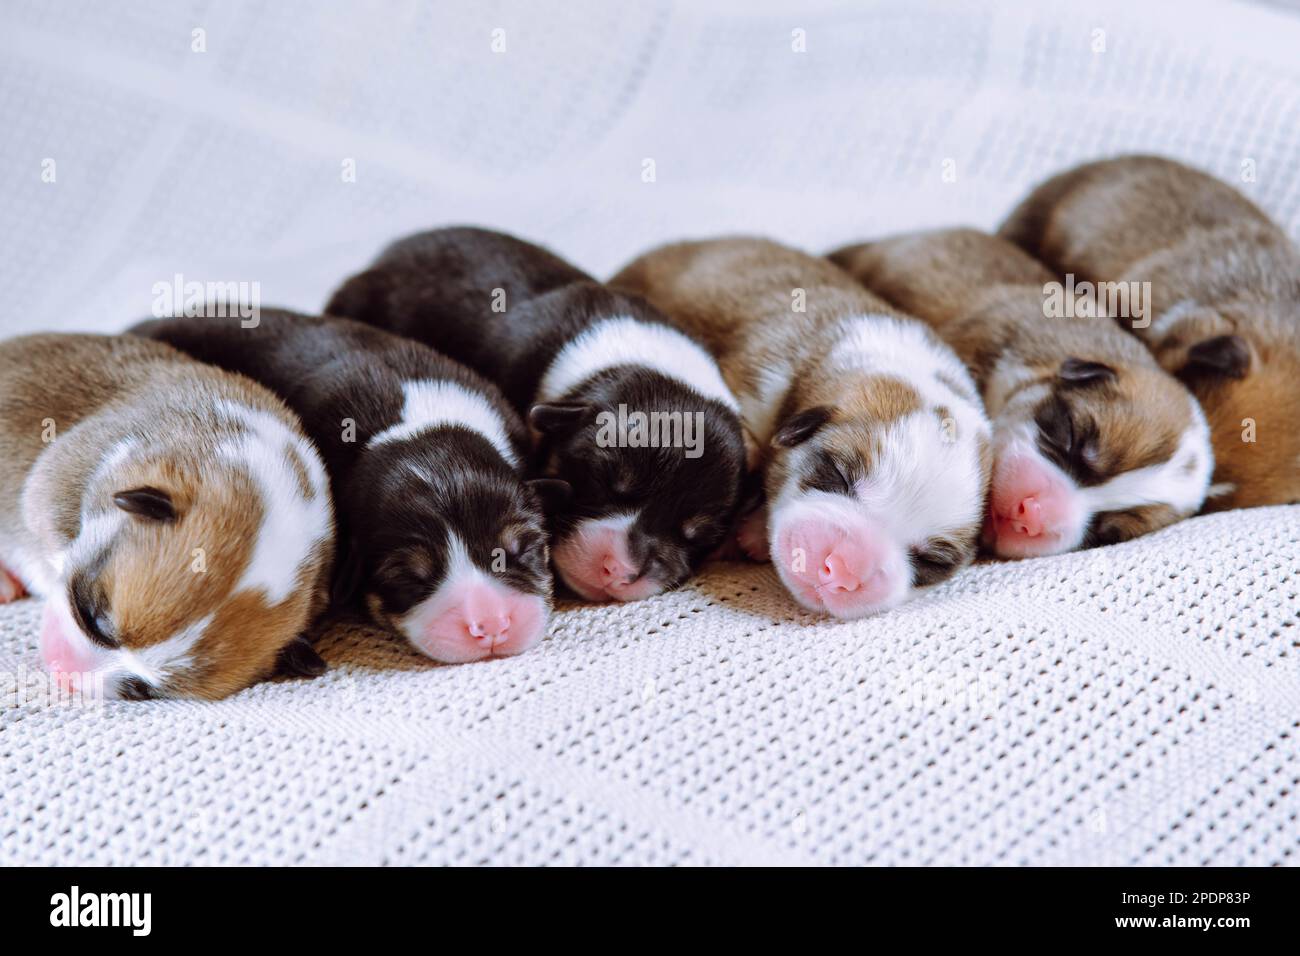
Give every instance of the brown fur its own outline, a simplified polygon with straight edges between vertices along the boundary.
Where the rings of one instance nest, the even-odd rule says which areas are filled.
[[[1098,471],[1105,477],[1170,459],[1191,419],[1185,388],[1161,370],[1146,349],[1108,318],[1045,315],[1045,285],[1056,280],[1046,267],[1004,239],[972,229],[951,229],[895,237],[840,249],[829,257],[870,289],[928,322],[952,346],[974,374],[991,415],[997,415],[1006,402],[1022,389],[1055,383],[1062,361],[1072,357],[1109,366],[1117,372],[1113,381],[1102,386],[1071,391],[1069,400],[1076,422],[1091,427],[1102,438]],[[1005,391],[994,375],[996,365],[1009,357],[1028,369],[1029,376]],[[1173,520],[1173,515],[1144,508],[1143,515]]]
[[[1152,326],[1133,330],[1153,351],[1162,367],[1186,380],[1201,402],[1211,426],[1216,462],[1214,482],[1234,486],[1228,493],[1211,496],[1207,509],[1300,502],[1300,328],[1300,250],[1253,203],[1224,183],[1186,166],[1154,156],[1132,156],[1084,165],[1055,177],[1038,187],[1009,217],[1000,232],[1061,273],[1073,273],[1078,281],[1143,281],[1152,283]],[[1192,347],[1231,334],[1243,341],[1246,366],[1227,376],[1193,360]],[[1246,419],[1255,421],[1257,442],[1242,441]],[[1161,328],[1161,315],[1178,306],[1177,318]]]
[[[632,262],[610,281],[612,287],[642,296],[701,341],[717,358],[726,383],[742,404],[742,418],[768,469],[765,486],[772,495],[787,479],[787,456],[771,444],[779,425],[800,412],[826,405],[834,411],[827,434],[831,447],[844,452],[872,447],[870,437],[854,422],[896,419],[919,406],[919,396],[901,380],[875,378],[880,387],[823,367],[834,327],[842,318],[873,313],[904,317],[884,301],[863,289],[828,262],[763,239],[733,238],[702,242],[686,242],[662,247]],[[763,392],[764,374],[786,375],[794,384],[776,418],[764,422],[743,413]],[[792,293],[796,289],[804,289],[806,313],[792,312]]]
[[[858,461],[869,470],[882,450],[878,446],[881,426],[924,407],[921,395],[904,377],[864,375],[835,368],[828,358],[843,319],[867,315],[887,316],[910,323],[914,321],[825,260],[764,239],[740,237],[666,245],[636,259],[610,281],[613,287],[641,296],[706,345],[717,358],[726,382],[740,402],[743,422],[757,454],[754,466],[764,469],[764,490],[771,501],[792,475],[792,452],[773,439],[782,425],[817,408],[828,408],[830,418],[816,434],[816,445],[841,461]],[[930,543],[931,550],[945,550],[968,556],[973,553],[980,526],[978,520]],[[991,455],[982,454],[982,488],[987,488]],[[793,311],[795,289],[804,292],[804,312]],[[783,383],[775,394],[784,398],[773,404],[773,382]]]
[[[142,485],[164,489],[170,494],[178,519],[168,523],[128,517],[113,539],[94,580],[105,596],[121,646],[139,650],[166,640],[182,628],[212,614],[213,620],[195,650],[193,668],[176,674],[158,695],[219,698],[270,674],[281,650],[304,630],[323,606],[332,542],[328,536],[302,566],[298,589],[277,607],[267,607],[263,593],[231,593],[251,557],[264,512],[259,492],[245,472],[222,461],[217,448],[240,433],[237,425],[216,419],[213,404],[221,399],[269,413],[301,436],[298,420],[268,392],[245,379],[193,362],[161,343],[128,337],[40,335],[0,342],[0,549],[25,555],[29,568],[65,548],[80,535],[83,515],[114,514],[112,495]],[[105,458],[126,437],[136,441],[136,450],[102,474]],[[50,598],[63,598],[73,567],[55,584]],[[191,569],[197,548],[205,552],[206,572]],[[55,441],[42,442],[43,423],[53,422]],[[304,482],[308,479],[302,461],[296,465]]]

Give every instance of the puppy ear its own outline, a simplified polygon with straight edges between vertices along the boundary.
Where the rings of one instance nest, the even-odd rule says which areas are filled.
[[[170,493],[150,485],[114,493],[113,498],[114,504],[123,511],[135,517],[147,520],[161,522],[171,522],[176,520],[177,514]]]
[[[554,434],[569,433],[577,429],[591,410],[591,406],[585,403],[557,402],[555,403],[540,403],[532,406],[529,412],[529,421],[533,428],[544,434]]]
[[[1068,357],[1062,362],[1057,374],[1058,379],[1065,384],[1073,386],[1090,385],[1113,380],[1117,374],[1114,368],[1103,363],[1074,357]]]
[[[1242,379],[1249,373],[1251,362],[1251,352],[1248,343],[1238,335],[1226,334],[1199,342],[1188,350],[1186,362],[1178,373],[1178,377],[1185,380],[1194,379],[1219,378]]]
[[[346,551],[338,555],[332,578],[330,594],[330,602],[333,607],[340,607],[351,604],[355,599],[360,588],[362,575],[362,564],[360,552],[354,541],[349,538]]]
[[[832,410],[825,406],[813,406],[789,418],[777,431],[773,438],[773,444],[781,447],[792,448],[807,440],[831,418]]]
[[[274,675],[279,677],[306,678],[318,677],[327,670],[327,666],[305,635],[300,635],[281,650],[277,658]]]
[[[539,500],[545,513],[550,514],[564,510],[572,500],[572,488],[569,482],[552,478],[541,478],[528,481],[527,483]]]

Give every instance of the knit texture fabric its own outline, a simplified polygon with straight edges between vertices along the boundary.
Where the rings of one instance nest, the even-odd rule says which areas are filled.
[[[264,683],[223,702],[67,703],[39,693],[36,601],[0,608],[0,864],[757,864],[1289,864],[1300,855],[1300,507],[1208,515],[1124,545],[1021,563],[981,563],[897,611],[847,624],[802,613],[766,567],[717,564],[680,591],[629,606],[562,606],[540,647],[516,659],[440,667],[358,622],[338,624],[321,642],[331,670],[316,681]],[[1083,160],[1125,151],[1160,151],[1223,176],[1300,234],[1300,20],[1281,9],[1209,4],[888,1],[877,4],[510,3],[362,5],[157,3],[7,5],[0,13],[0,191],[13,227],[0,234],[1,333],[60,328],[113,331],[148,313],[157,281],[256,280],[263,303],[313,310],[388,239],[414,229],[463,220],[516,231],[605,276],[649,245],[683,236],[755,231],[815,250],[897,230],[962,222],[991,228],[1042,177]]]
[[[316,681],[265,683],[222,703],[122,702],[93,707],[8,697],[0,714],[0,862],[12,863],[536,863],[1271,864],[1296,862],[1300,765],[1300,508],[1277,508],[1201,517],[1129,544],[1035,561],[981,564],[901,609],[867,620],[841,624],[804,613],[785,597],[769,568],[719,564],[681,591],[629,606],[566,606],[539,648],[517,658],[460,666],[433,666],[393,638],[356,625],[336,627],[322,644],[331,670]],[[0,663],[7,674],[35,667],[37,607],[29,600],[0,612]]]

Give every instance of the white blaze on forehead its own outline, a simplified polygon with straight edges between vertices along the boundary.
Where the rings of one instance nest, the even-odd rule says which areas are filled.
[[[474,562],[462,540],[454,532],[448,532],[445,571],[437,587],[427,596],[409,609],[397,619],[398,628],[417,649],[421,649],[430,625],[460,600],[466,587],[477,584],[487,586],[502,593],[509,593],[512,589]]]
[[[94,560],[108,547],[127,519],[125,513],[115,507],[105,511],[93,512],[88,510],[83,512],[77,537],[64,549],[50,558],[51,564],[59,575],[67,568],[76,568]]]
[[[433,428],[452,426],[465,427],[483,436],[513,468],[519,467],[519,461],[501,415],[484,395],[452,381],[414,380],[402,383],[404,402],[401,420],[370,438],[369,446],[406,439]]]
[[[639,321],[630,317],[618,317],[603,320],[589,328],[565,346],[547,369],[539,388],[538,401],[556,401],[597,373],[621,365],[635,365],[649,368],[686,386],[706,398],[717,401],[734,412],[739,410],[736,399],[726,385],[716,362],[709,353],[688,337],[667,326]]]
[[[829,370],[864,376],[886,376],[902,381],[917,392],[924,407],[880,426],[875,447],[864,451],[864,457],[873,462],[871,472],[853,489],[861,507],[892,531],[906,546],[933,535],[967,528],[979,519],[983,506],[984,485],[979,440],[989,435],[989,424],[978,401],[970,400],[978,394],[970,375],[960,361],[920,323],[882,315],[864,315],[844,320],[828,357]],[[798,478],[808,471],[814,446],[796,449],[789,483],[781,497],[787,501],[796,495]],[[935,410],[944,407],[953,420],[941,422]]]
[[[1010,350],[997,359],[987,381],[984,393],[988,414],[994,417],[1001,417],[1006,410],[1008,401],[1014,401],[1015,406],[1022,409],[1029,408],[1032,418],[1032,408],[1051,393],[1051,383],[1037,381],[1042,375],[1029,367]]]
[[[884,427],[870,472],[854,486],[857,498],[875,516],[909,545],[932,535],[965,530],[980,520],[984,505],[984,484],[979,448],[972,431],[964,436],[962,423],[957,424],[957,441],[949,441],[941,425],[931,412],[923,410],[908,415]]]
[[[261,589],[273,605],[286,600],[297,586],[302,566],[331,532],[332,508],[327,488],[325,469],[314,447],[273,414],[225,400],[217,406],[241,427],[241,433],[221,446],[218,453],[226,462],[244,468],[262,493],[263,518],[251,558],[234,592]],[[303,497],[300,474],[294,463],[301,463],[310,489],[308,496]],[[207,543],[209,549],[220,547],[221,542]]]

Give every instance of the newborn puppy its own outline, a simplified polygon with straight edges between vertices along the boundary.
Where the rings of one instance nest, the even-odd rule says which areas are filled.
[[[537,495],[558,489],[528,487],[521,476],[525,437],[523,426],[493,388],[464,368],[425,347],[354,322],[264,309],[255,329],[221,318],[176,318],[144,322],[132,331],[167,343],[200,360],[244,374],[277,392],[302,418],[310,436],[322,450],[333,485],[347,557],[336,581],[336,599],[343,602],[361,590],[375,620],[402,633],[414,647],[436,660],[455,663],[523,652],[542,638],[550,609],[550,579],[543,516]]]
[[[971,560],[976,550],[989,474],[989,428],[971,379],[955,355],[924,325],[897,312],[827,261],[762,239],[735,238],[664,246],[633,261],[610,284],[639,294],[703,340],[717,356],[727,382],[739,399],[744,426],[765,467],[766,518],[759,511],[742,528],[742,544],[754,557],[768,551],[787,589],[807,608],[849,619],[891,607],[911,596],[916,588],[942,581]]]
[[[369,269],[345,282],[326,308],[427,343],[474,368],[498,385],[538,432],[540,468],[574,488],[571,504],[553,513],[555,567],[568,587],[586,600],[637,600],[680,585],[725,537],[738,500],[745,456],[735,402],[710,354],[641,301],[614,292],[548,251],[504,234],[470,228],[447,228],[415,235],[390,246]]]
[[[1207,510],[1300,502],[1300,290],[1300,249],[1254,205],[1231,187],[1195,170],[1158,157],[1132,156],[1080,166],[1040,185],[1011,215],[1000,232],[1060,272],[1091,283],[1150,283],[1149,312],[1123,322],[1147,344],[1162,367],[1185,382],[1200,400],[1210,425],[1216,463]]]
[[[995,458],[985,542],[998,556],[1016,558],[1044,555],[1130,539],[1193,514],[1204,501],[1212,465],[1208,427],[1198,404],[1181,384],[1162,370],[1143,346],[1106,317],[1071,317],[1050,306],[1049,287],[1060,285],[1041,264],[1005,240],[970,229],[954,229],[892,238],[840,250],[829,257],[877,294],[929,323],[973,372],[993,424]]]
[[[332,512],[323,465],[296,418],[269,392],[245,379],[203,366],[161,344],[125,337],[82,335],[35,335],[0,342],[0,603],[30,590],[46,599],[40,640],[42,659],[61,684],[98,697],[220,699],[278,671],[293,674],[317,674],[325,667],[301,635],[324,605],[333,546]]]

